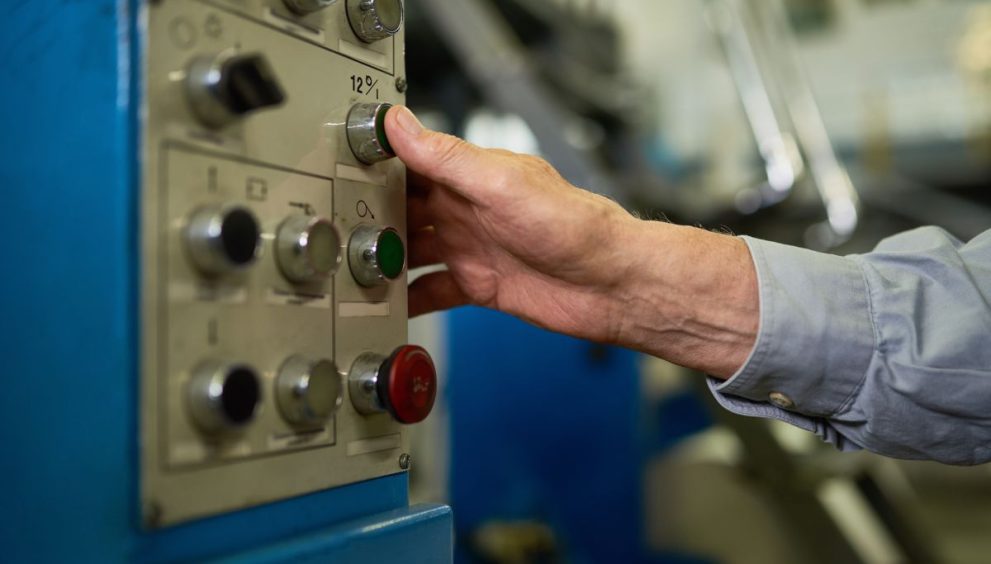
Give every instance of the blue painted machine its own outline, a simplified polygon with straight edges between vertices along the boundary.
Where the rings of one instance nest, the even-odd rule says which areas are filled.
[[[165,561],[234,558],[252,561],[412,562],[439,563],[451,561],[451,512],[446,506],[409,506],[406,474],[410,461],[405,426],[427,416],[436,392],[436,377],[426,352],[406,344],[404,168],[392,158],[381,128],[387,106],[404,100],[402,4],[399,0],[91,0],[59,3],[25,2],[4,7],[0,48],[5,86],[2,107],[3,242],[9,268],[0,282],[0,311],[3,317],[3,457],[0,463],[0,561]]]

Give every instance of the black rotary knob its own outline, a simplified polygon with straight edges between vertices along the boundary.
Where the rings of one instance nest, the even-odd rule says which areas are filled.
[[[284,103],[286,96],[267,59],[262,54],[235,54],[229,50],[218,56],[196,58],[190,65],[187,76],[187,92],[191,107],[197,118],[205,125],[215,128],[223,127],[252,112],[266,108],[279,106]]]

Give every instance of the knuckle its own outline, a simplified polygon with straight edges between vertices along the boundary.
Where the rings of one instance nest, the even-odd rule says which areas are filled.
[[[545,160],[537,156],[513,154],[511,158],[506,160],[507,166],[501,168],[500,172],[492,179],[493,183],[502,188],[509,188],[525,184],[542,185],[548,176],[557,178],[557,171]]]
[[[493,186],[499,190],[499,192],[504,194],[513,188],[522,184],[526,181],[527,176],[520,168],[513,166],[502,167],[490,180]]]
[[[459,161],[468,150],[468,143],[456,137],[444,134],[439,134],[431,139],[430,144],[430,150],[435,155],[435,159],[442,164],[449,165],[453,164]]]
[[[546,175],[555,176],[559,176],[557,171],[547,160],[538,156],[528,155],[524,157],[528,166],[533,172]]]

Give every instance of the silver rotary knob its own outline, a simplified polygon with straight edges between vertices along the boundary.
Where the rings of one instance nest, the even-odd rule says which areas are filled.
[[[199,208],[190,216],[184,232],[184,239],[189,257],[196,267],[206,275],[219,275],[245,268],[254,262],[259,253],[261,241],[261,229],[258,220],[250,210],[240,205],[229,205],[215,204]]]
[[[301,356],[292,356],[280,368],[276,381],[276,399],[283,418],[292,425],[305,426],[314,426],[322,424],[338,410],[343,402],[343,380],[334,363],[328,360],[310,360]]]
[[[309,14],[331,6],[335,4],[338,0],[284,0],[285,3],[290,10],[298,14],[303,15]]]
[[[361,285],[367,287],[378,286],[399,278],[404,271],[406,259],[405,246],[397,230],[392,228],[367,225],[361,225],[353,232],[349,243],[348,254],[349,266],[355,280]]]
[[[377,104],[360,103],[353,106],[349,112],[346,124],[347,139],[352,152],[359,161],[367,165],[371,165],[394,157],[395,155],[387,137],[385,129],[385,117],[392,105],[387,103]]]
[[[372,43],[395,35],[401,28],[404,16],[404,9],[402,0],[347,0],[347,13],[350,24],[356,36],[366,43]]]
[[[294,282],[301,283],[320,281],[332,275],[338,268],[341,262],[341,239],[335,226],[326,219],[304,215],[295,215],[286,219],[278,228],[275,243],[277,261],[280,269],[287,279]]]
[[[257,372],[248,365],[236,363],[228,363],[212,360],[201,364],[195,368],[186,388],[186,405],[188,414],[196,426],[208,435],[234,431],[244,427],[254,419],[261,400],[261,380]]]

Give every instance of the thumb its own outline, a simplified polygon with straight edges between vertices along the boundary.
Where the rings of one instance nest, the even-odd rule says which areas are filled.
[[[399,158],[413,171],[446,187],[473,201],[485,192],[505,174],[506,167],[499,154],[476,146],[456,137],[426,129],[407,107],[397,106],[390,109],[385,120],[386,133],[390,144]]]

